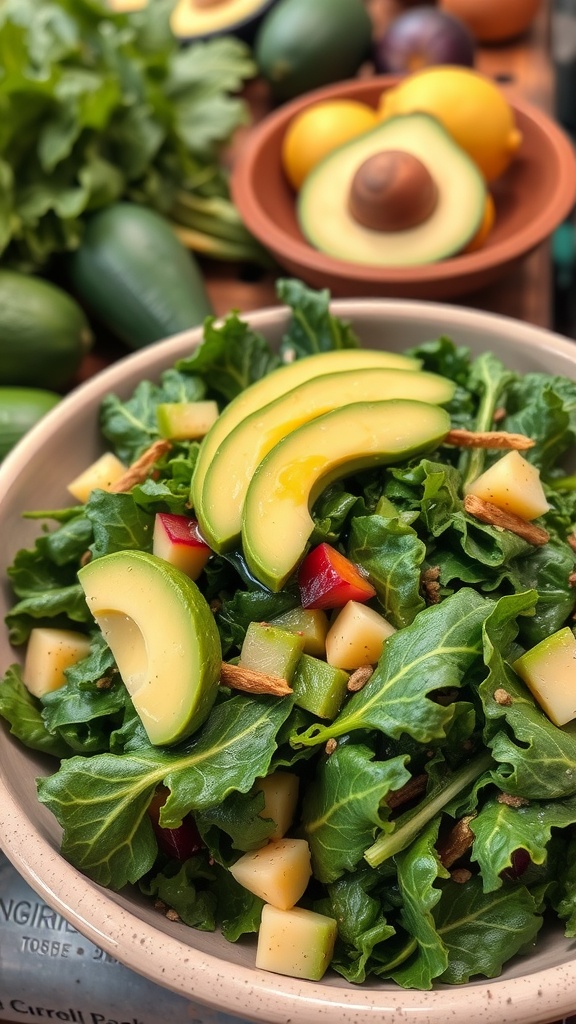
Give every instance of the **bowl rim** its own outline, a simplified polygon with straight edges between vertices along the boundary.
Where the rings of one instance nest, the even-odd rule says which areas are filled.
[[[472,252],[458,254],[435,263],[405,267],[380,267],[339,260],[315,249],[303,238],[295,238],[284,231],[264,212],[251,186],[260,158],[261,148],[280,126],[287,125],[295,114],[317,102],[340,97],[344,91],[346,99],[359,99],[369,87],[389,88],[402,79],[400,75],[376,75],[341,82],[322,87],[288,102],[272,111],[250,129],[232,167],[230,183],[232,196],[249,230],[269,248],[316,275],[325,275],[339,280],[403,286],[448,282],[455,277],[465,280],[476,277],[498,265],[508,264],[526,255],[547,238],[551,232],[550,223],[558,224],[568,215],[576,201],[576,152],[568,135],[549,115],[531,103],[514,95],[508,87],[501,87],[512,108],[534,123],[546,135],[559,172],[558,182],[539,212],[510,237]]]
[[[373,1024],[376,1012],[391,1024],[442,1024],[451,1018],[460,1021],[464,1010],[468,1024],[533,1024],[572,1013],[576,1004],[576,960],[509,979],[491,979],[428,991],[377,989],[361,986],[329,987],[234,964],[232,971],[226,961],[191,947],[184,978],[182,970],[182,947],[177,924],[164,931],[139,919],[119,893],[120,903],[110,904],[113,894],[84,876],[58,854],[11,792],[8,780],[0,777],[0,848],[30,886],[51,906],[94,943],[133,970],[159,985],[217,1010],[269,1024],[324,1024],[327,1009],[345,1024]],[[347,320],[361,308],[363,312],[391,313],[424,324],[430,316],[450,316],[450,331],[467,326],[499,332],[515,345],[541,350],[544,341],[547,349],[573,365],[576,380],[576,350],[573,342],[554,332],[504,316],[446,304],[398,299],[335,299],[331,304],[332,312]],[[132,353],[77,387],[44,417],[44,425],[56,427],[72,412],[99,401],[105,392],[117,389],[118,380],[137,367],[141,377],[155,376],[201,341],[202,327],[176,334],[163,342]],[[45,430],[40,422],[21,440],[0,466],[0,496],[15,482],[31,454],[41,445]],[[264,332],[287,307],[273,306],[244,314],[254,328]],[[134,964],[123,951],[128,947],[138,950],[139,962]]]

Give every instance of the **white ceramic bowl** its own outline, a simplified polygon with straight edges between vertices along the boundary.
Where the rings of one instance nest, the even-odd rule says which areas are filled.
[[[64,861],[59,852],[59,827],[49,812],[36,801],[35,777],[48,771],[48,762],[14,742],[3,724],[0,734],[0,845],[31,886],[85,935],[129,967],[157,983],[209,1007],[268,1024],[370,1024],[385,1020],[390,1024],[451,1024],[541,1024],[574,1012],[576,1005],[576,944],[564,939],[559,929],[542,934],[532,955],[514,958],[500,978],[459,987],[439,987],[431,992],[406,991],[385,983],[354,986],[335,976],[315,984],[255,970],[253,943],[229,944],[217,934],[207,934],[167,920],[130,890],[116,895],[92,883]],[[200,341],[200,331],[195,329],[131,355],[77,389],[25,437],[0,467],[0,577],[2,584],[0,607],[2,618],[10,605],[5,570],[17,548],[31,543],[39,525],[20,519],[22,510],[59,507],[68,502],[64,484],[96,457],[100,450],[97,413],[101,399],[109,391],[127,397],[141,378],[153,378]],[[450,306],[395,300],[338,300],[333,311],[352,322],[364,345],[400,349],[445,334],[474,351],[493,350],[512,368],[560,373],[576,379],[576,345],[551,333],[512,320]],[[246,318],[272,340],[280,340],[287,311],[276,308],[248,314]],[[0,635],[1,671],[17,659],[3,631]]]

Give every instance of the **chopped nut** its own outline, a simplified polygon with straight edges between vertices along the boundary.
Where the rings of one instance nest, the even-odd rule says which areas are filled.
[[[512,698],[510,694],[503,688],[497,688],[494,692],[493,696],[495,701],[499,704],[503,706],[512,706]]]
[[[325,746],[325,752],[328,756],[332,754],[337,748],[338,744],[336,738],[330,738],[327,742]]]
[[[569,586],[574,587],[576,586],[576,571],[571,573],[570,572],[568,579]]]
[[[474,839],[474,834],[470,827],[470,823],[473,819],[473,816],[466,816],[456,822],[444,840],[438,847],[438,852],[441,863],[445,868],[449,868],[465,854],[472,846]]]
[[[214,598],[209,602],[209,606],[212,613],[215,614],[221,610],[222,606],[222,601],[218,598]]]
[[[165,912],[167,908],[165,902],[160,899],[156,899],[154,902],[154,908],[159,911],[163,913]]]
[[[223,685],[246,692],[258,694],[268,694],[281,697],[291,694],[293,691],[286,680],[280,677],[269,675],[240,666],[222,662],[221,668],[220,681]]]
[[[519,808],[525,806],[529,806],[530,801],[528,799],[518,796],[502,792],[497,795],[497,801],[500,803],[513,808]]]
[[[435,604],[439,603],[440,597],[440,585],[439,581],[440,573],[440,566],[431,566],[424,570],[421,575],[421,584],[425,599],[428,604]]]
[[[386,802],[391,809],[395,809],[400,806],[420,796],[425,792],[428,781],[428,776],[424,773],[417,776],[413,776],[404,786],[388,795]]]
[[[144,482],[149,475],[151,469],[161,456],[168,452],[172,447],[171,443],[167,440],[159,439],[152,444],[134,463],[130,465],[124,474],[114,483],[110,489],[112,493],[120,493],[129,491],[134,485]]]
[[[351,692],[358,692],[365,686],[373,673],[373,669],[372,666],[361,666],[351,673],[347,685],[347,690]]]
[[[111,688],[113,680],[111,676],[103,676],[96,681],[96,688],[100,690],[107,690]]]
[[[445,443],[460,447],[469,448],[469,447],[493,449],[526,450],[534,446],[534,440],[522,434],[512,433],[505,431],[473,431],[461,429],[453,429],[445,436]]]
[[[541,546],[547,543],[549,539],[549,535],[547,531],[513,513],[507,512],[490,502],[485,501],[473,495],[467,495],[464,500],[464,507],[466,511],[484,523],[509,530],[535,546]]]
[[[427,568],[422,572],[421,577],[422,582],[425,583],[432,581],[437,581],[440,576],[440,566],[434,565]]]
[[[456,868],[451,874],[451,879],[458,884],[464,884],[472,877],[472,873],[469,869],[465,868]]]
[[[180,916],[177,911],[172,908],[168,908],[165,915],[168,920],[176,922],[181,920]]]

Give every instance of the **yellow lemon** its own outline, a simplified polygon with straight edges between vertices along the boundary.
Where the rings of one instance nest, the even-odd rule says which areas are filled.
[[[318,102],[304,109],[291,120],[284,136],[281,153],[281,159],[284,170],[294,189],[298,190],[311,169],[325,156],[340,145],[361,134],[372,129],[378,123],[379,117],[375,109],[359,101],[334,99]]]
[[[380,115],[384,119],[417,111],[427,113],[437,118],[456,141],[478,165],[487,181],[492,181],[506,170],[521,144],[522,136],[515,123],[514,112],[499,87],[488,77],[478,71],[461,66],[437,65],[409,75],[383,94],[379,106]]]

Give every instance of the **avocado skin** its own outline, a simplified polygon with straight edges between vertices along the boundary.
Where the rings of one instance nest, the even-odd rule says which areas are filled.
[[[194,257],[176,237],[166,219],[151,209],[120,201],[97,212],[89,219],[79,248],[69,257],[67,268],[70,281],[77,294],[95,316],[131,349],[137,349],[203,323],[206,316],[213,314],[213,308],[206,290],[202,273]]]
[[[261,75],[267,80],[273,96],[277,100],[287,100],[326,84],[354,76],[362,62],[370,56],[372,41],[372,23],[362,0],[279,0],[261,24],[254,40],[254,55]]]

